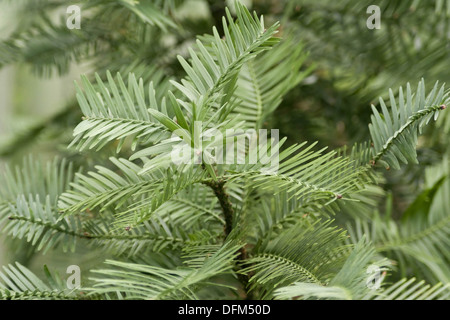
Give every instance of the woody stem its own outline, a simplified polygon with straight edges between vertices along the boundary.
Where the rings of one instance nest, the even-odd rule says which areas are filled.
[[[219,201],[221,207],[224,215],[225,224],[224,228],[225,238],[232,232],[233,228],[233,224],[234,210],[231,202],[228,195],[225,190],[225,180],[219,180],[217,181],[210,181],[206,183],[213,191],[215,195]],[[248,285],[250,276],[243,274],[239,272],[241,268],[240,266],[248,257],[245,247],[243,247],[239,250],[239,254],[237,257],[237,262],[234,268],[237,274],[238,278],[242,285],[245,291],[246,299],[253,300],[252,293],[247,290]]]

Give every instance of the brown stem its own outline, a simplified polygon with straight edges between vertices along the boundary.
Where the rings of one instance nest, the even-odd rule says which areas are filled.
[[[226,182],[225,180],[220,180],[216,181],[205,182],[213,191],[219,201],[221,207],[224,215],[225,224],[224,228],[225,238],[232,232],[233,228],[233,224],[234,210],[228,194],[226,192],[224,186]],[[246,259],[247,261],[248,255],[244,245],[239,251],[237,258],[237,263],[235,265],[234,269],[243,287],[245,294],[245,299],[252,300],[253,298],[252,292],[248,292],[247,288],[250,280],[250,276],[245,274],[240,273],[241,268],[240,266]]]

